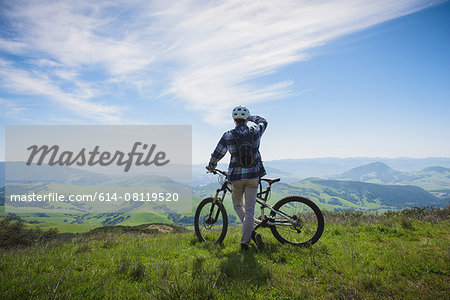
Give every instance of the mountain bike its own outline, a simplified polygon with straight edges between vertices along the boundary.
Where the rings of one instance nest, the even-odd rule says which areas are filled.
[[[299,196],[288,196],[278,201],[273,207],[267,203],[270,195],[272,184],[280,181],[280,178],[271,179],[267,178],[260,178],[259,183],[256,202],[260,205],[261,215],[254,219],[255,227],[255,231],[260,227],[269,228],[276,239],[280,242],[300,246],[308,246],[317,242],[323,233],[324,227],[324,220],[322,212],[316,204],[309,199]],[[221,243],[225,238],[228,228],[228,215],[223,203],[227,192],[232,192],[232,183],[226,179],[227,173],[216,168],[212,173],[219,176],[220,188],[216,190],[215,196],[206,198],[201,201],[196,210],[194,223],[195,227],[195,231],[199,241],[211,241],[217,243]],[[266,209],[270,211],[269,215],[264,214]],[[264,188],[263,189],[263,185],[268,185]]]

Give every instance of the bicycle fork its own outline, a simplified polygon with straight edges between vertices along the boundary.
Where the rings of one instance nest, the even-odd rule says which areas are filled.
[[[211,206],[209,216],[207,220],[206,221],[207,224],[213,224],[218,221],[217,220],[220,212],[220,209],[217,209],[217,211],[215,217],[213,217],[214,209],[216,205],[217,202],[223,203],[224,198],[226,193],[224,191],[222,197],[219,196],[219,193],[223,190],[218,189],[215,196]]]

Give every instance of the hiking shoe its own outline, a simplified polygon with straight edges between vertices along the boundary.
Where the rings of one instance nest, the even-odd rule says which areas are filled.
[[[252,235],[252,239],[255,243],[258,249],[262,249],[264,245],[262,239],[261,234],[260,234],[255,231],[253,231]]]
[[[249,250],[249,245],[247,244],[241,244],[241,252],[243,252]]]

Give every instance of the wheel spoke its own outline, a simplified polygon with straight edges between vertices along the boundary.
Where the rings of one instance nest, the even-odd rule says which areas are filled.
[[[314,243],[320,236],[323,230],[323,218],[320,210],[316,207],[316,212],[313,208],[314,204],[310,200],[299,197],[290,197],[280,201],[277,210],[288,216],[293,222],[289,221],[280,214],[271,213],[276,222],[283,223],[278,225],[275,225],[272,231],[277,239],[283,242],[294,244],[306,245]]]
[[[221,242],[225,235],[227,228],[227,218],[226,213],[222,205],[212,203],[212,198],[208,198],[201,202],[197,210],[195,220],[195,225],[196,233],[200,241],[206,241]]]

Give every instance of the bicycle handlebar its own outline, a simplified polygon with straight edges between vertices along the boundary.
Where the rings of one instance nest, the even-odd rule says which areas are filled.
[[[210,172],[216,175],[217,175],[217,173],[221,174],[222,175],[227,176],[227,172],[223,171],[219,169],[215,169],[211,171],[209,169],[208,172]]]

